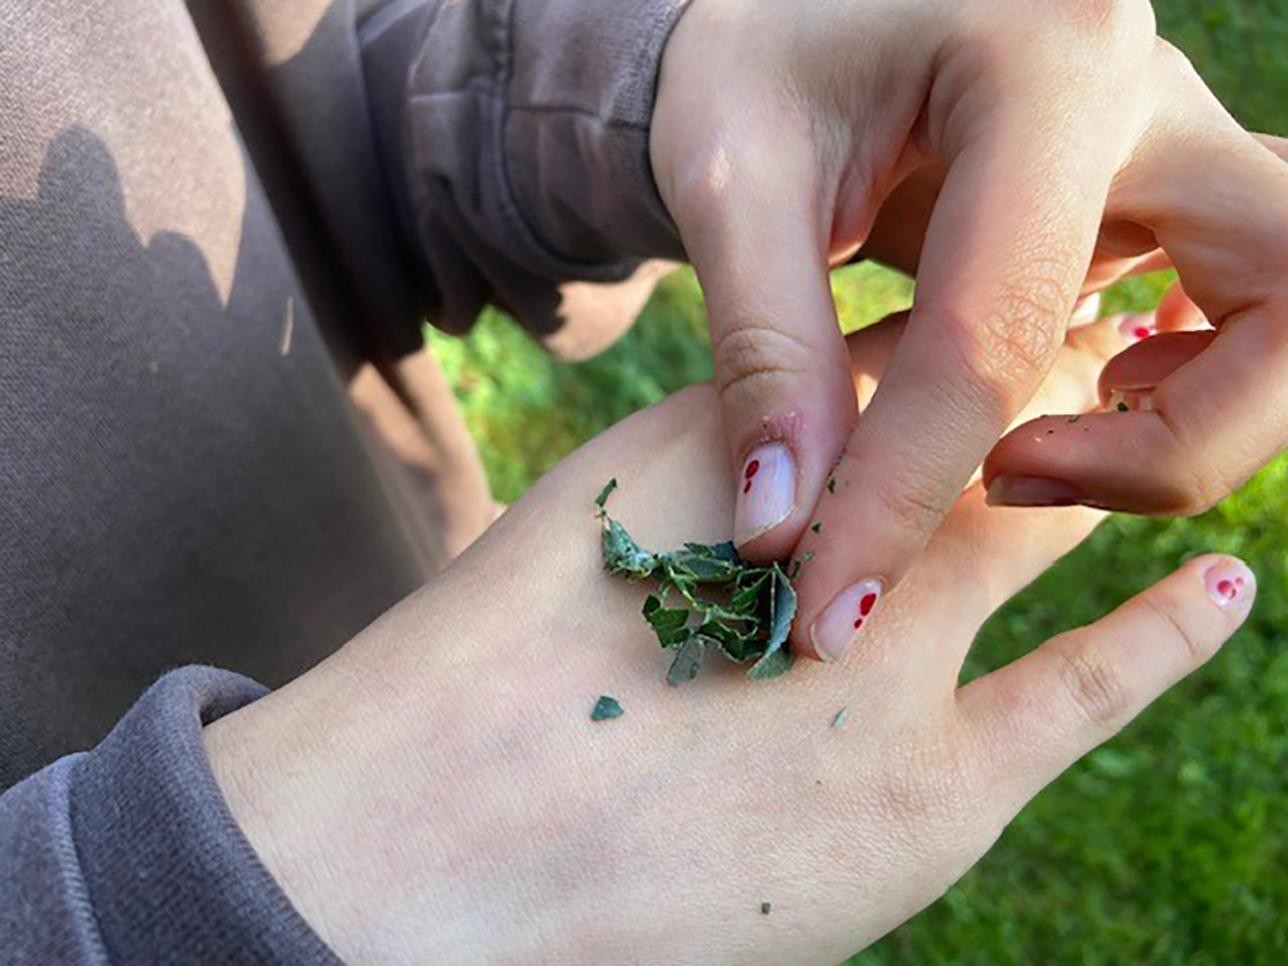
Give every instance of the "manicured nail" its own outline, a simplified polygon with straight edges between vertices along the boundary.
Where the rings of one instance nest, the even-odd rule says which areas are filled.
[[[1215,603],[1224,609],[1234,609],[1248,602],[1256,595],[1256,579],[1254,573],[1241,561],[1231,558],[1211,566],[1204,574],[1204,581],[1208,594]]]
[[[994,478],[987,488],[986,503],[991,506],[1030,507],[1059,507],[1076,505],[1082,501],[1082,492],[1072,485],[1063,481],[1046,478],[1002,475]]]
[[[884,582],[879,579],[866,579],[852,585],[838,594],[826,607],[810,628],[810,637],[817,653],[823,660],[829,662],[841,659],[866,626],[884,591]]]
[[[744,464],[738,483],[739,487],[735,511],[735,543],[746,543],[780,523],[792,512],[795,503],[796,477],[795,462],[790,450],[785,444],[776,442],[761,445],[751,452]]]
[[[1125,339],[1134,342],[1141,341],[1157,333],[1156,323],[1151,315],[1134,314],[1126,317],[1119,325],[1119,331]]]

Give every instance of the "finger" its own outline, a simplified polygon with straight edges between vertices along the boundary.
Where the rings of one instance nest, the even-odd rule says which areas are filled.
[[[1207,661],[1246,620],[1256,595],[1256,580],[1249,567],[1233,557],[1211,555],[1197,558],[1096,623],[1056,637],[1010,665],[974,681],[959,692],[959,704],[974,746],[982,751],[983,779],[999,792],[1012,813],[1081,756],[1113,735],[1165,690]]]
[[[1099,393],[1106,409],[1119,409],[1118,402],[1124,402],[1128,409],[1153,409],[1152,397],[1156,388],[1176,371],[1196,358],[1206,350],[1216,336],[1213,331],[1169,332],[1131,348],[1108,362],[1099,377]]]
[[[1017,433],[1003,441],[986,462],[985,477],[992,487],[998,475],[1043,473],[1061,502],[1076,501],[1135,512],[1177,515],[1203,512],[1240,485],[1288,443],[1288,285],[1282,267],[1288,264],[1288,164],[1240,130],[1212,101],[1201,135],[1186,134],[1183,152],[1163,136],[1140,153],[1140,167],[1116,204],[1133,219],[1151,226],[1175,262],[1187,294],[1220,331],[1208,336],[1190,335],[1181,350],[1202,346],[1202,350],[1158,381],[1145,408],[1091,417],[1038,455]],[[1166,118],[1165,131],[1182,122]]]
[[[676,207],[682,234],[707,299],[715,367],[725,434],[736,471],[735,541],[747,558],[762,560],[785,558],[807,524],[809,511],[858,414],[828,279],[828,235],[816,216],[821,207],[809,189],[811,166],[803,154],[794,161],[789,139],[749,138],[740,155],[725,155],[718,166],[718,190],[707,193],[702,206]],[[756,151],[757,143],[774,144],[776,150]]]
[[[986,506],[982,488],[969,486],[906,579],[910,586],[891,598],[889,609],[897,620],[901,600],[917,600],[939,594],[945,586],[955,587],[955,603],[948,617],[955,633],[921,635],[935,652],[933,661],[917,663],[918,668],[930,667],[950,681],[955,680],[972,634],[993,611],[1084,538],[1104,515],[1100,512],[1076,508],[1021,515],[993,510]],[[1106,360],[1126,346],[1119,318],[1107,318],[1093,325],[1071,331],[1052,372],[1031,403],[1029,411],[1075,411],[1098,407],[1097,378]],[[848,337],[853,373],[861,405],[870,398],[905,324],[906,312]],[[883,639],[901,640],[900,635],[884,635]],[[968,582],[960,578],[965,572],[972,576]],[[822,538],[821,532],[806,539]]]
[[[1164,332],[1189,331],[1204,329],[1209,327],[1201,309],[1189,298],[1181,284],[1177,283],[1170,287],[1160,302],[1155,313],[1157,331]]]
[[[1254,137],[1261,145],[1269,150],[1282,160],[1288,161],[1288,139],[1268,134],[1255,134]]]
[[[916,305],[879,389],[849,441],[811,518],[825,534],[816,551],[798,547],[797,554],[814,553],[799,581],[801,616],[792,639],[799,652],[827,660],[841,656],[855,640],[854,623],[899,581],[992,445],[1030,399],[1050,369],[1084,278],[1109,180],[1109,169],[1072,153],[1053,162],[1044,142],[1006,116],[987,134],[955,152],[934,212],[921,261]]]

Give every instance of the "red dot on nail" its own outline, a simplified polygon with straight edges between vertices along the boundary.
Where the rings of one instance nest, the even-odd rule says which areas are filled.
[[[1237,593],[1236,587],[1233,582],[1228,580],[1221,580],[1217,585],[1217,592],[1229,599],[1233,599]]]
[[[752,460],[746,466],[744,475],[747,480],[749,480],[756,475],[760,468],[760,460]]]
[[[853,627],[857,630],[861,628],[865,620],[861,617],[854,621]]]
[[[877,600],[877,593],[867,593],[861,600],[859,606],[859,613],[865,617],[870,614]]]
[[[1141,326],[1134,329],[1134,334],[1137,339],[1144,339],[1150,336],[1151,332],[1149,328]]]
[[[745,481],[742,492],[745,494],[749,493],[752,487],[752,483],[750,479]]]

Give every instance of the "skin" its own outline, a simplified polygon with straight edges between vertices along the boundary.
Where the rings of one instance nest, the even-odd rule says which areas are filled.
[[[815,555],[800,583],[801,615],[792,640],[799,652],[820,657],[813,623],[841,590],[869,577],[893,587],[903,579],[967,481],[1030,400],[1052,366],[1076,300],[1133,271],[1174,265],[1193,304],[1218,331],[1158,380],[1153,410],[1092,417],[1058,446],[1036,444],[1034,432],[1015,432],[989,457],[984,474],[997,502],[1006,502],[1016,479],[1053,480],[1065,500],[1144,513],[1193,514],[1212,506],[1288,443],[1288,171],[1281,142],[1250,136],[1229,116],[1178,52],[1156,35],[1152,9],[1145,0],[839,0],[801,5],[740,0],[694,0],[667,44],[651,136],[653,172],[704,288],[711,321],[724,441],[737,474],[758,446],[781,441],[794,458],[794,497],[776,524],[736,535],[745,554],[757,560]],[[917,301],[878,395],[860,420],[828,282],[828,269],[859,252],[917,273]],[[1133,348],[1136,362],[1155,350]]]
[[[666,662],[639,613],[646,590],[603,573],[591,500],[610,475],[623,480],[611,509],[647,546],[727,538],[733,491],[713,388],[692,388],[620,424],[560,464],[434,583],[399,605],[325,663],[284,688],[205,728],[211,767],[248,839],[301,913],[346,961],[494,963],[654,961],[831,963],[866,945],[935,899],[985,852],[1021,806],[1081,755],[1117,731],[1161,691],[1206,660],[1247,616],[1256,586],[1230,558],[1200,557],[1100,622],[1041,644],[1014,664],[958,689],[958,673],[976,630],[991,612],[1086,535],[1100,516],[1087,508],[1021,511],[988,508],[980,485],[969,487],[870,628],[869,645],[832,670],[802,661],[782,679],[754,684],[717,657],[697,680],[679,689],[664,685]],[[1122,345],[1112,322],[1077,332],[1039,399],[1050,407],[1093,407],[1099,366]],[[897,320],[852,341],[856,393],[866,400],[901,333]],[[1214,566],[1245,579],[1235,601],[1220,606],[1207,589]],[[603,692],[621,700],[624,717],[594,724],[589,710]],[[831,724],[840,708],[850,709],[844,727]]]

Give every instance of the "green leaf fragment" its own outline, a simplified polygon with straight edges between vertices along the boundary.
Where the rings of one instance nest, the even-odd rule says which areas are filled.
[[[786,643],[796,608],[796,595],[785,572],[778,565],[758,566],[743,561],[732,543],[705,544],[686,543],[681,550],[657,554],[642,548],[603,508],[616,485],[615,480],[604,487],[596,501],[602,523],[601,551],[606,571],[631,580],[653,580],[658,592],[647,596],[642,612],[662,647],[675,652],[666,678],[672,686],[691,680],[697,674],[707,651],[715,647],[727,658],[738,663],[754,662],[747,674],[754,679],[764,679],[784,673],[793,664]],[[799,572],[800,562],[794,563],[794,574]]]
[[[822,524],[821,525],[821,521],[812,524],[810,528],[811,531],[816,534],[820,533]]]
[[[761,915],[769,915],[772,910],[772,903],[767,901],[761,903],[760,908]]]
[[[592,711],[590,717],[592,721],[610,720],[624,715],[624,710],[618,700],[610,696],[600,695]]]
[[[690,638],[678,649],[667,673],[667,683],[672,686],[677,686],[692,680],[700,670],[706,649],[706,640],[700,636],[695,636]]]
[[[826,486],[829,493],[835,493],[836,483],[836,478],[833,476],[828,479]]]
[[[763,655],[747,673],[750,678],[761,680],[777,677],[791,668],[794,659],[787,646],[791,625],[796,613],[798,600],[796,592],[786,575],[776,563],[772,568],[774,577],[769,620],[769,635]]]
[[[832,722],[832,728],[837,729],[841,728],[845,723],[849,714],[849,708],[843,708],[837,712]]]
[[[609,572],[617,575],[641,579],[648,577],[652,574],[658,563],[656,556],[642,549],[619,523],[605,516],[606,524],[602,532],[601,541],[602,554],[604,565]]]
[[[595,505],[601,510],[603,510],[606,502],[611,493],[617,488],[618,482],[616,478],[612,478],[603,488],[595,499]]]
[[[666,649],[681,645],[691,637],[693,632],[686,626],[691,612],[684,608],[669,608],[663,605],[659,597],[649,594],[644,603],[642,613],[656,634],[661,645]]]

